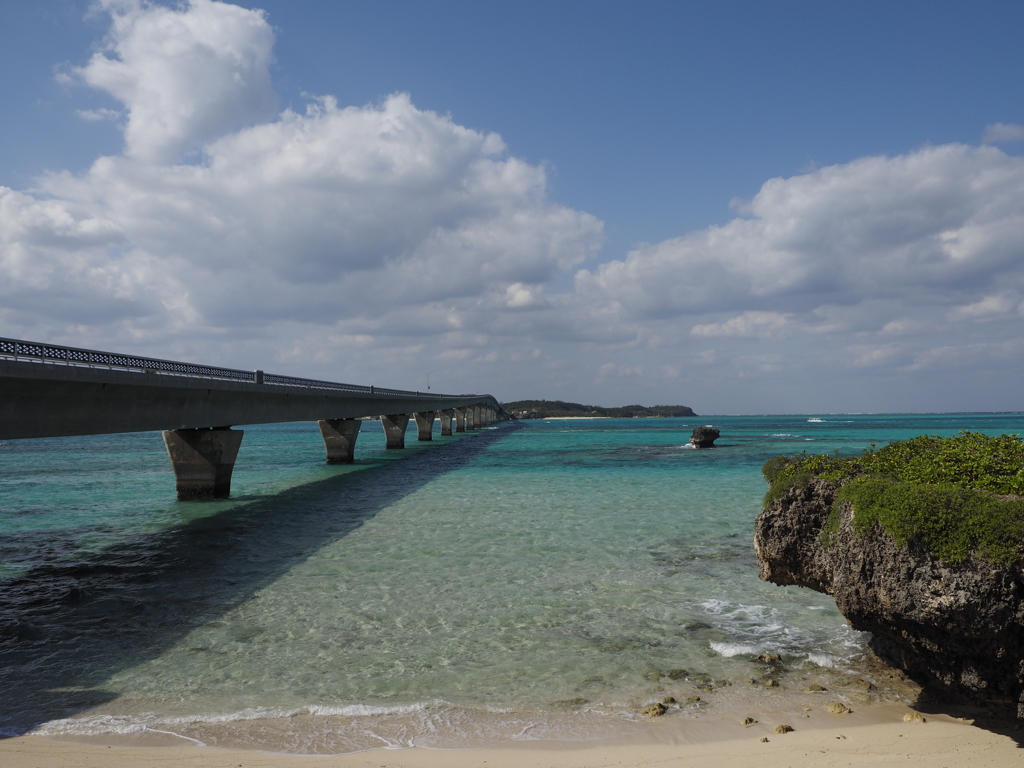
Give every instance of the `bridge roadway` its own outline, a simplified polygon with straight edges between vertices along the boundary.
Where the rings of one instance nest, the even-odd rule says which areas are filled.
[[[380,417],[389,449],[404,449],[408,422],[414,417],[419,441],[432,440],[434,420],[440,418],[442,435],[451,435],[453,420],[458,433],[508,419],[495,398],[489,395],[447,395],[344,384],[126,355],[0,338],[0,440],[161,430],[175,474],[179,500],[228,497],[232,472],[244,431],[230,428],[242,424],[318,421],[329,463],[351,463],[362,419]]]

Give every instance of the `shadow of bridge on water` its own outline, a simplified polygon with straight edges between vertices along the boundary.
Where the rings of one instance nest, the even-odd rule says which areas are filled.
[[[195,628],[223,616],[327,544],[344,537],[384,509],[446,473],[465,467],[497,441],[523,426],[513,422],[414,452],[399,459],[303,485],[153,534],[142,535],[102,551],[36,567],[23,575],[0,584],[0,738],[18,735],[43,722],[73,716],[118,696],[102,687],[113,674],[159,656]]]

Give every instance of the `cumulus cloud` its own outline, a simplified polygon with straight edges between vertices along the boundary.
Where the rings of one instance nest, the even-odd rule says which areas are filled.
[[[821,378],[823,368],[873,376],[923,376],[945,364],[1003,368],[1024,329],[1024,160],[990,146],[944,145],[892,157],[868,157],[790,177],[768,180],[750,202],[732,206],[743,214],[727,223],[635,249],[626,256],[575,273],[576,311],[612,318],[619,334],[628,328],[638,345],[697,361],[686,349],[711,338],[717,343],[700,382],[712,396],[729,387],[727,370],[739,378],[770,380],[782,354],[791,375],[809,382]],[[918,385],[932,390],[944,387],[942,377],[918,381]],[[893,397],[893,386],[879,384],[875,397]],[[959,387],[978,386],[979,376],[962,378]],[[1003,386],[1005,408],[1016,402]],[[766,355],[758,350],[768,343],[774,351]],[[865,388],[847,396],[865,398]],[[922,407],[911,400],[899,407]]]
[[[8,334],[169,355],[269,366],[268,353],[298,373],[363,379],[366,370],[402,371],[438,358],[437,387],[449,369],[473,378],[482,367],[537,394],[604,402],[687,401],[690,396],[653,388],[658,381],[697,388],[712,399],[726,397],[735,380],[769,380],[804,364],[811,373],[823,362],[853,374],[933,371],[946,364],[1009,366],[1019,348],[1024,295],[1024,161],[990,145],[1023,136],[1021,126],[990,125],[983,146],[933,146],[894,157],[869,157],[766,182],[752,200],[731,203],[737,217],[727,223],[644,246],[591,268],[602,244],[601,221],[548,199],[546,170],[514,157],[497,134],[472,130],[397,93],[367,106],[341,106],[330,96],[311,97],[303,108],[278,113],[270,76],[274,35],[263,13],[209,0],[168,7],[132,0],[105,0],[111,27],[101,51],[64,75],[115,97],[123,109],[81,112],[83,120],[113,120],[125,139],[122,153],[97,159],[84,174],[49,173],[24,192],[0,186],[0,319]],[[418,386],[389,374],[378,383]],[[601,392],[579,393],[583,382],[600,383]]]
[[[808,312],[827,304],[853,305],[870,299],[948,305],[972,300],[997,286],[1014,292],[1024,287],[1024,160],[1007,156],[996,148],[952,145],[927,148],[901,157],[870,157],[791,178],[769,180],[751,202],[749,217],[635,250],[624,260],[614,260],[575,276],[579,295],[610,304],[636,320],[674,317],[711,311]]]
[[[545,170],[510,156],[499,135],[473,131],[440,114],[416,108],[408,94],[395,94],[372,106],[340,107],[330,95],[313,99],[301,113],[288,110],[274,116],[269,73],[274,35],[262,13],[210,0],[196,0],[176,9],[136,2],[105,2],[112,24],[105,48],[73,73],[86,83],[114,95],[125,107],[124,154],[99,158],[85,174],[56,173],[40,178],[32,194],[0,188],[0,291],[9,322],[32,328],[31,317],[76,319],[78,325],[107,322],[115,307],[132,338],[183,333],[261,335],[277,324],[311,324],[318,343],[376,335],[422,335],[457,332],[479,311],[515,311],[543,305],[542,286],[597,251],[603,226],[595,217],[547,201]],[[344,321],[347,333],[329,332]]]
[[[1016,124],[1009,124],[997,122],[986,127],[983,138],[983,143],[988,144],[1014,143],[1015,142],[1024,141],[1024,126]]]
[[[126,154],[152,162],[173,162],[186,152],[240,124],[273,116],[276,99],[268,69],[272,58],[273,34],[262,12],[208,0],[191,0],[185,12],[135,0],[101,0],[100,5],[110,14],[112,25],[106,48],[94,54],[86,65],[73,71],[84,83],[109,93],[128,107],[128,120],[125,128]]]

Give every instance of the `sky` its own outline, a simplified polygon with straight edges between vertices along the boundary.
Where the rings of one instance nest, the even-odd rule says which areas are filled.
[[[645,2],[180,2],[0,2],[0,336],[381,386],[493,394],[503,401],[540,397],[598,404],[685,404],[702,414],[1022,410],[1024,362],[1024,45],[1024,4],[1008,2]]]

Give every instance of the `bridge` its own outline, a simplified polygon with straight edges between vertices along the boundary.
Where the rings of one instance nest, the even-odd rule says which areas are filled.
[[[463,432],[509,419],[495,398],[489,395],[450,395],[320,381],[254,371],[247,371],[0,338],[0,440],[161,430],[175,476],[179,500],[226,498],[230,493],[231,475],[244,432],[234,425],[318,421],[329,464],[352,463],[362,419],[380,417],[388,449],[403,449],[409,421],[415,419],[418,441],[432,441],[434,420],[440,419],[442,437]]]

